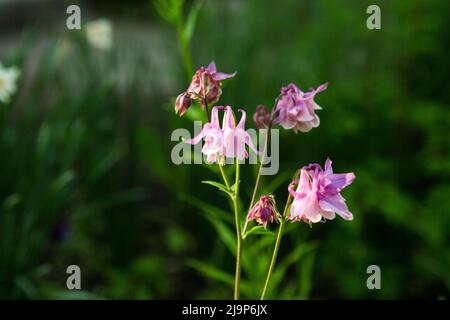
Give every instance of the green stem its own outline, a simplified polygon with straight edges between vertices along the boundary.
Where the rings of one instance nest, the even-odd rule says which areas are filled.
[[[260,300],[264,300],[266,295],[273,270],[275,265],[282,236],[284,229],[285,224],[288,216],[288,209],[292,201],[292,197],[289,193],[281,218],[280,227],[278,231],[277,237],[274,248],[271,261],[266,279],[262,292]],[[300,171],[298,170],[295,174],[293,180],[294,182],[298,178]]]
[[[263,152],[257,176],[250,203],[250,204],[247,215],[249,213],[254,204],[254,203],[256,196],[257,191],[259,187],[260,179],[262,171],[264,160],[265,162],[265,157],[267,148],[269,141],[271,129],[271,126],[269,126],[265,138],[265,143]],[[246,220],[242,233],[242,237],[244,237],[244,235],[247,229],[248,225],[248,220]]]
[[[269,284],[271,277],[276,261],[280,243],[281,241],[282,235],[283,229],[284,231],[285,220],[286,219],[282,218],[278,232],[272,257],[265,283],[263,289],[261,296],[261,300],[264,300]]]
[[[239,300],[239,290],[241,267],[242,245],[241,226],[239,208],[239,201],[238,196],[239,192],[239,188],[240,170],[239,161],[236,157],[236,162],[235,189],[233,197],[234,210],[235,216],[236,231],[237,247],[236,264],[235,277],[234,300]]]
[[[226,175],[224,170],[223,166],[219,165],[219,168],[222,175],[222,177],[226,186],[229,192],[230,190],[231,192],[231,189]]]
[[[208,122],[212,121],[210,120],[210,116],[208,104],[206,97],[204,98],[203,99],[205,107],[205,110],[207,117]]]

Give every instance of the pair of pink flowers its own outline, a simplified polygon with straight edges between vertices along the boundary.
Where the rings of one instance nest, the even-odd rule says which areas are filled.
[[[218,73],[214,62],[211,62],[206,68],[202,67],[198,70],[196,72],[187,90],[179,95],[176,100],[175,107],[175,112],[181,116],[186,112],[191,105],[193,100],[199,100],[201,107],[205,108],[206,104],[211,105],[217,102],[222,94],[221,81],[234,77],[237,72],[230,74],[219,72]]]
[[[194,138],[184,142],[191,144],[196,144],[204,138],[205,142],[201,152],[207,156],[207,161],[211,163],[218,161],[219,163],[223,163],[226,158],[235,158],[242,160],[248,156],[248,152],[246,150],[246,144],[256,153],[258,153],[251,139],[251,137],[245,130],[246,114],[244,110],[238,109],[243,114],[237,126],[233,112],[230,106],[223,107],[221,106],[216,106],[212,108],[211,117],[211,121],[205,124],[201,132]],[[221,109],[225,109],[222,125],[222,127],[220,127],[218,114]]]
[[[355,178],[354,173],[347,173],[337,174],[333,173],[332,164],[331,160],[327,158],[324,171],[319,164],[311,164],[300,169],[300,178],[294,181],[289,185],[288,190],[293,199],[287,219],[294,221],[303,221],[309,224],[318,222],[324,219],[334,220],[336,213],[346,220],[352,220],[353,216],[346,205],[345,200],[340,193],[343,189],[352,183]],[[263,195],[251,210],[247,218],[249,220],[255,220],[260,224],[266,226],[269,221],[272,222],[277,219],[277,210],[273,203],[268,201],[269,196]]]

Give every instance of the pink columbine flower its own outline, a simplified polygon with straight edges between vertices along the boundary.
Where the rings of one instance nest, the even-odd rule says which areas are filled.
[[[188,110],[193,100],[198,100],[203,109],[205,106],[205,99],[209,106],[210,105],[218,101],[222,92],[221,85],[221,81],[235,76],[237,72],[230,74],[222,73],[217,71],[215,63],[211,62],[207,68],[201,67],[194,75],[188,89],[177,97],[175,107],[175,112],[181,116]]]
[[[346,220],[353,220],[353,215],[348,209],[344,198],[340,195],[341,190],[352,183],[355,178],[353,173],[334,174],[332,168],[332,161],[327,158],[324,171],[319,164],[311,164],[302,168],[300,174],[300,179],[291,183],[288,189],[294,199],[290,211],[289,219],[295,221],[302,220],[308,223],[314,223],[319,222],[322,218],[329,219],[334,219],[336,213]],[[294,192],[294,185],[298,184],[297,190]]]
[[[211,121],[205,124],[199,135],[184,142],[191,144],[196,144],[203,139],[206,140],[202,149],[202,153],[206,155],[208,163],[213,163],[217,161],[222,164],[226,158],[238,158],[240,161],[249,156],[244,145],[248,145],[255,153],[258,153],[254,146],[250,136],[245,130],[246,114],[244,110],[238,109],[243,114],[238,124],[236,125],[234,114],[230,106],[222,107],[217,106],[212,108]],[[225,109],[222,126],[220,128],[218,113],[220,109]]]
[[[313,127],[318,127],[320,123],[320,118],[316,115],[315,110],[319,110],[322,108],[313,100],[316,94],[327,89],[327,83],[321,85],[317,88],[305,93],[298,88],[295,84],[290,84],[286,87],[282,87],[280,97],[273,111],[274,124],[280,124],[285,129],[293,129],[294,131],[309,132]]]
[[[249,213],[247,217],[247,221],[255,220],[259,224],[263,225],[265,229],[268,223],[276,221],[278,222],[279,218],[276,208],[273,195],[262,195],[258,202],[253,206]]]

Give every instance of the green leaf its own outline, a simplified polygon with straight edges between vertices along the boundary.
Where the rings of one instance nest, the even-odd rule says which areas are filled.
[[[231,253],[235,256],[236,254],[237,247],[235,239],[235,235],[227,225],[221,220],[216,217],[205,215],[205,218],[208,219],[215,229],[220,238]]]
[[[253,234],[254,235],[269,235],[273,236],[275,235],[274,232],[271,231],[266,229],[262,226],[254,226],[254,227],[247,231],[244,235],[244,239],[249,235]]]
[[[288,255],[283,259],[280,262],[276,267],[272,277],[271,289],[269,290],[272,292],[276,292],[276,289],[281,282],[285,275],[289,267],[296,263],[298,263],[304,256],[317,248],[317,245],[314,243],[305,243],[298,246]]]
[[[182,18],[182,14],[184,2],[184,0],[153,0],[154,4],[157,11],[160,16],[168,22],[174,24],[176,24]]]
[[[195,29],[197,18],[203,2],[197,1],[192,7],[189,13],[186,23],[184,27],[184,33],[183,35],[186,41],[190,41],[191,38]]]
[[[3,203],[3,207],[8,210],[10,210],[12,209],[18,204],[22,201],[22,197],[17,193],[13,193],[6,198]]]
[[[224,184],[214,181],[202,181],[202,183],[206,184],[211,185],[218,188],[220,191],[224,192],[230,196],[231,197],[233,197],[233,195],[227,188]]]
[[[211,265],[194,259],[190,259],[187,264],[198,271],[206,277],[223,283],[230,287],[230,288],[234,288],[234,275],[231,275],[222,270],[219,269]],[[251,296],[253,292],[253,288],[246,283],[242,278],[240,285],[241,292],[248,297],[252,297]]]
[[[221,209],[201,201],[191,196],[183,194],[182,197],[183,199],[199,208],[201,210],[200,212],[204,218],[208,220],[214,227],[219,237],[225,245],[230,252],[234,255],[236,254],[236,246],[235,235],[231,226],[234,220],[232,215],[230,213],[226,212]]]
[[[312,275],[313,271],[316,252],[314,251],[308,254],[304,257],[303,262],[300,267],[299,276],[299,299],[308,299],[312,286]]]
[[[201,210],[203,216],[214,216],[232,225],[234,224],[234,217],[228,212],[218,207],[209,204],[192,196],[188,194],[182,193],[181,195],[180,193],[180,198],[184,201],[196,207]]]
[[[193,259],[188,260],[188,265],[201,273],[205,276],[228,285],[228,286],[233,287],[234,285],[234,277],[226,272],[219,269],[206,263]]]

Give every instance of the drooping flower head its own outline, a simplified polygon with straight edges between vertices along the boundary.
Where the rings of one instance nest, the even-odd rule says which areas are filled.
[[[272,115],[274,124],[280,124],[285,129],[293,129],[295,133],[299,131],[304,132],[308,132],[313,128],[319,126],[320,120],[314,111],[322,108],[313,100],[316,94],[327,89],[327,83],[321,85],[317,88],[305,93],[294,84],[289,84],[288,86],[281,89],[281,94],[273,111]]]
[[[20,75],[20,70],[15,67],[11,67],[9,68],[3,67],[0,62],[0,102],[7,104],[11,101],[11,97],[17,89],[17,85],[16,84],[17,80]]]
[[[223,163],[226,158],[235,158],[242,160],[249,156],[245,146],[248,145],[256,154],[257,151],[252,141],[250,136],[245,130],[246,114],[244,110],[238,109],[243,114],[237,126],[233,112],[230,106],[223,107],[221,106],[216,106],[212,108],[211,121],[204,125],[201,132],[195,137],[192,139],[184,141],[190,144],[196,144],[204,138],[205,142],[201,152],[207,156],[207,161],[211,163],[218,161],[219,163]],[[220,127],[218,114],[221,109],[225,109],[222,125],[222,127]]]
[[[265,229],[268,223],[276,221],[278,222],[279,218],[279,215],[276,209],[274,198],[272,195],[262,195],[258,202],[257,201],[250,211],[247,217],[247,221],[255,220],[259,224],[263,225]]]
[[[198,70],[196,72],[187,90],[179,95],[176,100],[175,108],[175,112],[181,116],[188,110],[193,100],[198,100],[203,109],[205,106],[205,99],[209,106],[215,103],[219,100],[222,93],[221,85],[221,81],[235,76],[236,72],[229,74],[217,72],[216,66],[214,62],[211,62],[207,68],[202,67]]]
[[[270,121],[271,116],[266,106],[262,105],[258,105],[255,112],[253,116],[253,118],[255,125],[258,129],[261,129],[269,127]]]
[[[355,178],[353,173],[334,174],[332,167],[332,161],[327,159],[325,165],[324,171],[319,164],[311,164],[302,168],[300,172],[300,179],[292,182],[289,186],[288,190],[294,199],[291,206],[289,219],[295,221],[302,220],[308,223],[315,223],[321,221],[322,217],[330,220],[335,218],[336,213],[346,220],[353,220],[353,215],[348,209],[344,199],[340,193],[344,188],[352,183]],[[298,185],[296,190],[294,190],[295,185]]]

